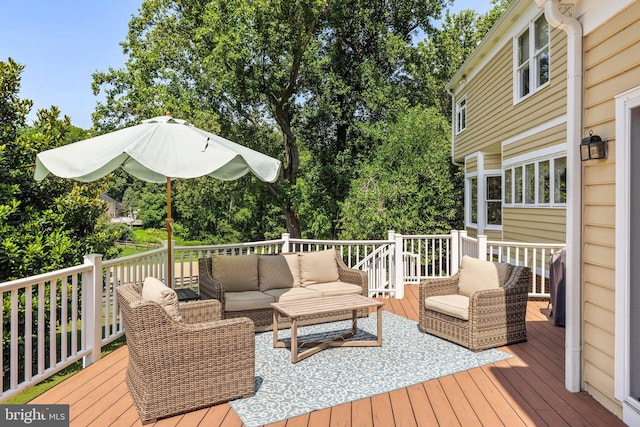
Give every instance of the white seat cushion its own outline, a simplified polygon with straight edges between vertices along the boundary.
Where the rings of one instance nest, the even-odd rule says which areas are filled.
[[[303,287],[311,284],[331,282],[339,280],[339,276],[336,258],[336,251],[332,249],[314,252],[304,252],[300,254],[299,263],[300,261],[301,283]]]
[[[302,300],[323,297],[322,293],[302,287],[295,287],[297,288],[292,288],[274,289],[266,291],[264,293],[273,297],[279,302],[292,301]]]
[[[476,291],[490,289],[495,289],[500,287],[498,269],[495,263],[481,260],[465,255],[462,260],[459,276],[458,288],[458,292],[469,297]]]
[[[225,311],[231,312],[236,311],[266,309],[271,308],[270,304],[277,301],[274,297],[259,291],[243,291],[241,292],[225,292]]]
[[[469,298],[466,296],[458,294],[452,294],[448,295],[433,296],[425,299],[425,308],[431,310],[465,320],[469,320]]]
[[[144,279],[141,296],[144,302],[156,302],[166,311],[168,315],[177,321],[181,321],[182,317],[179,313],[179,301],[176,292],[154,277],[148,277]]]
[[[362,287],[352,284],[339,281],[334,281],[336,282],[319,283],[311,285],[307,285],[306,288],[316,291],[321,292],[323,297],[332,296],[347,295],[358,294],[362,294]]]

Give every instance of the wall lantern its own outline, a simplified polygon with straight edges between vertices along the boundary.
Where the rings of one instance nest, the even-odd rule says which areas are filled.
[[[601,139],[601,137],[593,134],[590,130],[589,137],[583,138],[580,146],[581,160],[584,161],[596,159],[607,159],[607,141]]]

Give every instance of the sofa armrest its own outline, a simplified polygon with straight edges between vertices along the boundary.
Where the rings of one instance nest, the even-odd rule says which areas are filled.
[[[422,281],[419,286],[419,298],[422,305],[424,303],[424,299],[431,296],[455,294],[458,293],[458,286],[459,272],[453,276],[439,278],[427,279]]]
[[[336,250],[336,258],[338,269],[338,273],[340,281],[356,285],[362,287],[362,296],[368,296],[369,289],[368,288],[368,275],[366,272],[348,267],[343,260]]]
[[[199,268],[199,293],[203,299],[214,299],[219,301],[222,306],[222,311],[224,311],[225,300],[224,293],[224,288],[220,282],[213,278],[212,260],[211,256],[206,258],[199,258],[198,262]]]
[[[181,315],[184,323],[192,324],[218,320],[222,320],[222,307],[220,302],[214,299],[206,299],[197,301],[183,302],[179,304],[180,315]]]

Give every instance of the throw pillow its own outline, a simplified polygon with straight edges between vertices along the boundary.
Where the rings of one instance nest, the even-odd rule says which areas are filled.
[[[474,292],[481,290],[499,288],[499,283],[498,270],[495,263],[481,260],[465,255],[463,257],[459,274],[458,293],[471,297]]]
[[[146,302],[156,302],[165,310],[170,317],[177,321],[183,320],[179,313],[179,301],[176,292],[162,283],[161,281],[153,277],[146,277],[143,283],[142,292],[142,299]]]
[[[293,253],[291,254],[267,255],[258,255],[258,265],[259,287],[261,291],[276,289],[298,287],[300,286],[300,274],[298,258],[298,254]]]
[[[217,255],[213,255],[212,260],[214,279],[221,283],[226,292],[256,291],[259,290],[258,279],[258,254],[250,254],[248,255],[231,256]]]
[[[319,283],[334,282],[339,280],[339,276],[336,258],[336,251],[332,249],[314,252],[305,252],[300,254],[300,264],[301,282],[302,286]]]

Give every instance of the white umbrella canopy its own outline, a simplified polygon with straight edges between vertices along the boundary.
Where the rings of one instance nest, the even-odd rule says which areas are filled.
[[[281,164],[278,160],[216,135],[197,128],[185,121],[167,115],[145,120],[140,124],[39,153],[36,158],[35,179],[41,181],[50,173],[59,177],[85,182],[95,181],[120,167],[131,175],[144,181],[156,183],[167,182],[167,199],[168,203],[167,226],[169,248],[168,283],[170,287],[173,280],[171,253],[171,179],[209,176],[226,181],[235,180],[250,172],[265,182],[274,182],[278,177]]]

